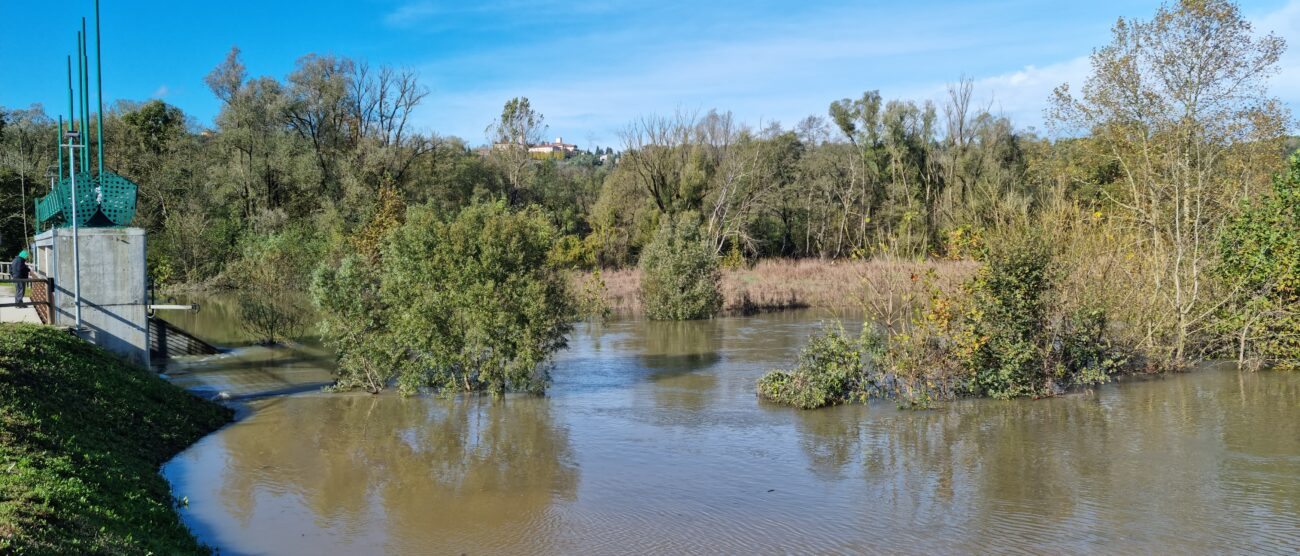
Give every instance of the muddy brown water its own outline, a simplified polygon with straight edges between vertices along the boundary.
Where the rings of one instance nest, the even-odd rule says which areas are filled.
[[[200,539],[227,554],[650,554],[887,553],[1295,553],[1300,550],[1300,373],[1242,373],[1226,365],[1209,365],[1190,373],[1117,383],[1062,397],[1036,401],[963,400],[932,411],[899,411],[887,402],[802,412],[761,402],[754,396],[754,382],[766,369],[786,365],[827,313],[805,311],[691,323],[618,322],[580,326],[557,362],[548,396],[454,399],[319,393],[318,384],[328,380],[328,353],[309,341],[285,348],[244,347],[224,356],[175,364],[168,370],[177,383],[204,393],[246,397],[242,419],[192,446],[162,468],[176,495],[189,501],[180,514]],[[187,318],[188,329],[216,340],[239,344],[240,330],[216,303]]]

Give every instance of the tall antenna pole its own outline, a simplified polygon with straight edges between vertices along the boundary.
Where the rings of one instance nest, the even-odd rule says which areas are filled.
[[[74,101],[73,94],[71,56],[67,56],[67,63],[68,100],[68,131],[75,127],[76,113],[74,109]],[[60,150],[62,147],[64,137],[59,138]]]
[[[89,141],[90,119],[91,115],[89,99],[90,85],[88,71],[88,58],[87,54],[89,41],[86,18],[81,18],[82,37],[81,64],[80,68],[82,81],[83,127],[82,137],[83,155],[83,170],[88,180],[90,177],[90,164]]]
[[[58,154],[58,182],[55,184],[63,182],[63,152],[62,145],[64,129],[63,117],[61,114],[58,119],[58,128],[56,138],[56,150]],[[52,184],[50,193],[55,194],[55,185]]]
[[[83,140],[87,126],[87,119],[85,101],[85,88],[83,68],[83,59],[85,36],[79,32],[77,36],[77,50],[76,54],[77,58],[76,72],[77,82],[77,114],[73,116],[79,121],[78,131],[80,135],[76,139],[80,145]],[[86,174],[87,168],[84,152],[80,162],[82,165],[81,171]]]
[[[96,74],[98,115],[97,128],[98,163],[98,171],[101,177],[104,173],[104,159],[103,120],[104,114],[102,96],[102,57],[101,48],[102,44],[101,37],[100,13],[99,0],[95,0],[96,53],[96,63],[97,67]]]
[[[73,259],[74,280],[75,328],[79,335],[82,330],[82,311],[79,263],[79,228],[78,201],[75,156],[75,149],[84,147],[75,133],[68,133],[68,140],[70,177],[72,196],[72,212],[71,216],[72,224]],[[83,160],[86,153],[83,150]],[[54,241],[57,245],[57,237]]]

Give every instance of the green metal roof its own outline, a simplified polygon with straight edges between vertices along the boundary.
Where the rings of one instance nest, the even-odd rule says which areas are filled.
[[[135,214],[138,185],[110,170],[92,179],[85,175],[77,175],[77,190],[76,213],[78,226],[89,227],[123,227],[129,225]],[[43,228],[71,226],[73,213],[72,182],[66,177],[46,196],[36,201],[37,219]]]

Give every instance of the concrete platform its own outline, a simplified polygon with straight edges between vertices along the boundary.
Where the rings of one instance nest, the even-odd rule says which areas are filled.
[[[25,323],[42,324],[35,307],[30,305],[25,308],[9,307],[0,307],[0,323]],[[8,296],[0,297],[6,303],[13,302],[10,292]],[[30,303],[30,297],[23,300]]]

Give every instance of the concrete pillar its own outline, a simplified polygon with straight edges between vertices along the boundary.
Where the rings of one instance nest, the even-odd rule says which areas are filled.
[[[81,228],[79,241],[81,284],[82,337],[145,367],[150,364],[148,314],[148,290],[145,230],[137,228]],[[46,275],[55,280],[55,315],[53,324],[59,326],[75,326],[73,237],[71,228],[53,228],[37,236],[34,244]]]

